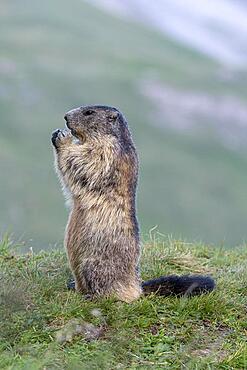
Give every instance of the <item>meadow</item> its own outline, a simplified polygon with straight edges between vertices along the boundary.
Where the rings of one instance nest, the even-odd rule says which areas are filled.
[[[218,369],[231,370],[247,368],[247,331],[246,312],[247,250],[246,245],[241,248],[228,249],[208,247],[202,244],[191,244],[162,237],[156,233],[144,245],[141,262],[142,278],[146,279],[166,274],[186,274],[190,273],[209,274],[215,278],[217,286],[215,291],[209,294],[191,298],[161,297],[153,295],[142,297],[131,304],[117,302],[113,299],[100,299],[89,301],[79,294],[66,289],[66,282],[70,276],[65,253],[60,250],[45,252],[21,254],[17,246],[6,239],[1,242],[0,250],[0,368],[4,370],[69,369],[156,369]],[[84,335],[79,329],[82,325],[87,325]]]

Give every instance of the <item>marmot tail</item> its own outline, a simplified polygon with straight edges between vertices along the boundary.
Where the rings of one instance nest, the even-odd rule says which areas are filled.
[[[146,295],[151,293],[155,293],[159,295],[166,296],[172,295],[179,296],[188,296],[199,295],[205,293],[211,292],[215,287],[215,282],[212,278],[208,276],[196,275],[185,275],[181,276],[173,275],[164,276],[146,281],[142,282],[142,286],[143,292]]]

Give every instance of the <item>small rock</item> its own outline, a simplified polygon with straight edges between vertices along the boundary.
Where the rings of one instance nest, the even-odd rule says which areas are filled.
[[[92,316],[100,318],[104,317],[103,316],[103,315],[100,309],[95,308],[91,310],[91,312]]]
[[[101,327],[97,327],[92,324],[79,319],[72,319],[66,323],[63,328],[59,330],[56,334],[56,339],[58,343],[62,344],[68,342],[72,342],[73,338],[76,336],[82,336],[85,340],[89,341],[98,339],[102,333],[103,332],[103,328]]]

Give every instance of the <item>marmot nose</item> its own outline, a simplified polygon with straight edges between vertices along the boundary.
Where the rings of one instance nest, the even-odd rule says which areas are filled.
[[[68,121],[68,116],[69,115],[65,114],[64,118],[67,123]]]

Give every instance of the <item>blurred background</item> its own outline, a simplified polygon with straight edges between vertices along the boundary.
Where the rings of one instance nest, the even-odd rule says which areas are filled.
[[[53,169],[53,154],[50,142],[51,131],[64,126],[63,115],[68,110],[81,105],[98,103],[118,107],[127,117],[140,157],[140,174],[138,196],[138,212],[143,238],[154,228],[164,234],[190,241],[200,241],[233,247],[247,239],[247,6],[245,1],[235,0],[132,0],[52,0],[1,0],[0,9],[0,116],[0,232],[10,232],[16,241],[21,241],[37,250],[61,246],[68,213],[59,184]]]

